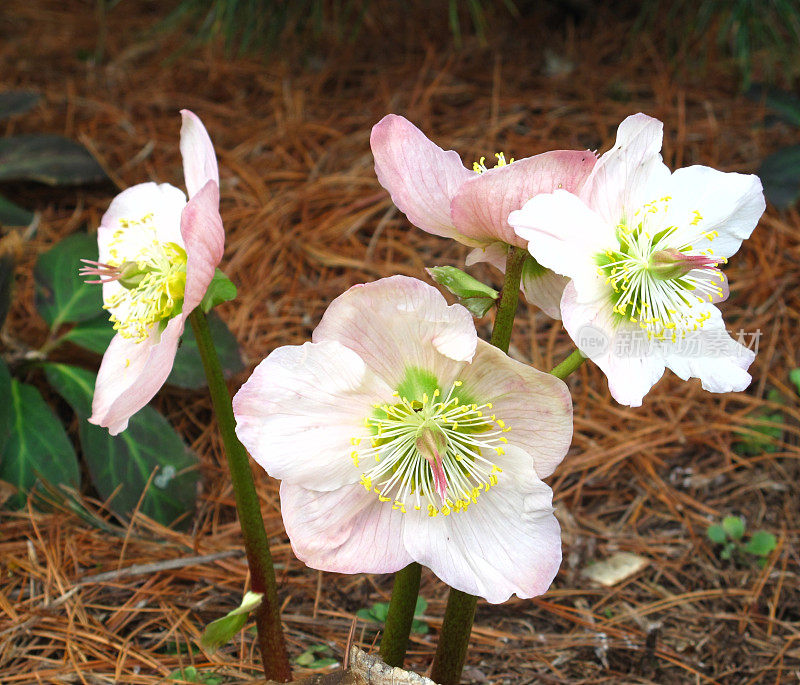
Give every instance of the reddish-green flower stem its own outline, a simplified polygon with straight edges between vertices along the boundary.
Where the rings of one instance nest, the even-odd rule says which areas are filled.
[[[432,668],[431,677],[433,681],[442,685],[457,685],[460,680],[468,648],[478,598],[451,587],[449,594],[441,631]],[[504,282],[496,313],[491,339],[491,343],[506,353],[508,352],[519,296],[520,283],[523,265],[528,253],[522,248],[510,247],[508,252]]]
[[[288,682],[292,676],[281,625],[276,582],[269,546],[247,452],[235,434],[235,423],[230,396],[205,315],[199,306],[189,317],[193,328],[204,367],[213,406],[224,445],[234,491],[236,504],[251,576],[251,588],[253,592],[263,593],[263,600],[255,614],[259,645],[266,678],[281,682]]]

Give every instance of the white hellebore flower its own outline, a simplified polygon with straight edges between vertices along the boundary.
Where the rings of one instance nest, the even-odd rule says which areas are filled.
[[[448,585],[498,604],[514,593],[525,599],[546,592],[561,561],[560,529],[552,511],[552,491],[540,480],[552,473],[569,448],[572,431],[571,399],[564,382],[509,358],[498,349],[478,339],[471,314],[460,305],[449,306],[436,289],[414,278],[395,276],[352,288],[332,302],[308,344],[276,348],[257,368],[233,400],[238,436],[258,463],[272,476],[281,480],[281,511],[296,556],[313,568],[344,573],[396,571],[415,561],[427,566]]]
[[[112,436],[126,429],[130,418],[151,400],[169,376],[187,317],[202,300],[223,254],[224,234],[219,209],[219,178],[215,153],[207,131],[198,117],[188,110],[182,110],[180,145],[188,197],[179,189],[169,184],[143,183],[126,189],[113,200],[98,229],[99,261],[82,260],[90,265],[81,270],[82,275],[96,278],[93,283],[102,283],[104,305],[117,332],[105,352],[95,386],[90,422],[107,428]]]
[[[663,124],[641,113],[628,117],[619,127],[615,146],[600,158],[579,195],[560,190],[535,197],[509,216],[510,223],[539,263],[573,280],[565,290],[560,304],[565,328],[581,351],[605,371],[612,396],[620,403],[637,407],[668,366],[682,379],[699,378],[704,389],[714,392],[742,391],[752,381],[747,371],[755,354],[729,336],[715,303],[728,298],[727,279],[719,269],[753,231],[765,207],[761,183],[757,176],[722,172],[703,166],[686,167],[671,173],[660,156]]]

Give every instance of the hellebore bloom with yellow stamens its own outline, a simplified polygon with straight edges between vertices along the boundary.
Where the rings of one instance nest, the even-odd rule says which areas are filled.
[[[395,276],[352,288],[332,302],[308,344],[280,347],[263,360],[233,399],[237,435],[257,462],[281,483],[281,512],[295,554],[312,568],[343,573],[383,573],[397,571],[414,560],[428,567],[448,585],[498,604],[514,593],[525,599],[546,592],[561,561],[560,528],[553,514],[551,489],[540,480],[552,473],[566,453],[572,434],[571,399],[564,382],[509,358],[498,349],[478,339],[471,315],[462,305],[449,306],[436,289],[414,278]]]
[[[742,391],[752,380],[747,372],[755,353],[729,336],[715,303],[728,298],[728,282],[719,267],[738,250],[743,240],[750,236],[765,208],[761,182],[756,176],[722,172],[700,165],[670,172],[660,157],[663,123],[641,113],[628,117],[619,127],[615,146],[601,157],[579,195],[560,190],[533,198],[520,210],[511,213],[509,221],[539,263],[571,279],[560,301],[564,326],[583,353],[594,360],[606,374],[612,396],[621,403],[637,407],[668,366],[682,379],[699,378],[704,389],[714,392]]]
[[[219,209],[219,179],[216,158],[211,141],[200,119],[189,110],[183,110],[180,146],[189,201],[181,190],[169,184],[143,183],[125,190],[113,200],[98,229],[99,260],[82,269],[82,275],[96,277],[95,283],[102,283],[104,304],[117,332],[106,351],[97,378],[89,422],[108,428],[110,434],[116,435],[127,427],[130,417],[147,404],[163,384],[171,371],[178,345],[187,317],[203,298],[223,253],[224,235]]]
[[[597,160],[591,151],[563,150],[546,152],[529,158],[507,161],[502,153],[497,155],[497,166],[488,169],[484,158],[474,164],[472,170],[466,169],[456,152],[443,150],[427,138],[417,127],[401,116],[389,114],[373,127],[370,142],[375,161],[375,171],[381,185],[388,190],[394,203],[414,225],[431,234],[451,238],[475,249],[467,256],[466,265],[487,261],[501,271],[505,270],[506,256],[509,246],[526,247],[528,241],[515,234],[507,220],[509,213],[539,193],[549,193],[558,188],[578,193]],[[555,318],[560,318],[559,301],[568,279],[549,271],[529,258],[523,269],[521,288],[527,300]]]

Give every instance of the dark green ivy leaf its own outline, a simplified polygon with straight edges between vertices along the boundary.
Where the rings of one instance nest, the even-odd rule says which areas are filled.
[[[76,454],[59,419],[55,415],[35,387],[11,379],[9,396],[11,408],[11,430],[0,457],[0,480],[12,483],[19,492],[8,501],[9,506],[18,507],[24,505],[26,493],[41,479],[53,485],[66,484],[76,488],[79,480],[79,468]]]
[[[164,525],[171,525],[180,517],[194,509],[197,492],[197,457],[185,444],[165,418],[150,406],[145,406],[131,418],[127,429],[117,436],[111,436],[106,429],[87,423],[97,375],[84,369],[62,364],[47,363],[45,369],[48,380],[74,410],[80,419],[79,434],[81,444],[93,484],[104,499],[114,496],[109,505],[112,510],[122,515],[128,515],[133,511],[150,480],[150,484],[141,506],[141,511]]]
[[[53,186],[62,185],[77,185],[107,180],[107,176],[102,168],[84,146],[66,137],[49,134],[21,134],[0,139],[0,181],[35,181]]]
[[[46,252],[39,256],[34,270],[35,290],[35,303],[38,311],[54,331],[61,323],[86,321],[97,317],[102,311],[102,295],[100,286],[85,283],[78,273],[82,265],[80,259],[98,260],[98,251],[96,237],[83,233],[77,233],[66,238]]]

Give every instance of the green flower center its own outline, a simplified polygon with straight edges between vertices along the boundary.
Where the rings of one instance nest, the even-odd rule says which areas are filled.
[[[466,401],[461,392],[462,382],[456,380],[445,394],[437,385],[431,392],[423,391],[419,383],[404,384],[421,391],[410,398],[398,390],[394,394],[398,401],[393,404],[376,404],[372,415],[363,420],[370,433],[369,446],[362,446],[362,438],[353,438],[351,456],[355,467],[361,470],[361,485],[401,512],[425,509],[429,516],[444,515],[464,511],[478,499],[479,495],[497,484],[501,469],[485,455],[503,455],[507,439],[502,434],[511,430],[491,412],[491,403],[478,404]]]
[[[696,234],[691,241],[680,242],[675,236],[679,226],[665,224],[671,198],[664,197],[646,204],[634,213],[634,223],[620,222],[616,232],[620,247],[595,255],[599,273],[612,288],[610,297],[614,314],[619,323],[625,320],[636,323],[646,331],[649,339],[676,341],[678,337],[701,328],[710,317],[709,312],[701,311],[697,304],[712,301],[715,294],[721,297],[724,278],[717,268],[726,259],[713,256],[712,248],[697,252],[690,243],[702,238],[712,241],[719,235],[716,231],[706,231],[698,227],[703,218],[698,211],[692,212],[688,220],[689,225],[697,228]]]

